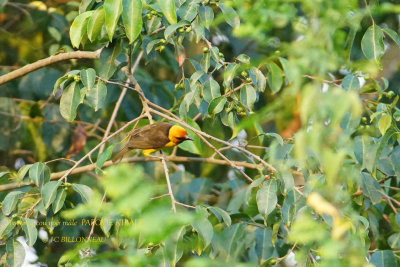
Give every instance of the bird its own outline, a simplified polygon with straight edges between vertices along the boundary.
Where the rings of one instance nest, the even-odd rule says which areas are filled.
[[[125,146],[112,158],[112,161],[115,162],[123,158],[126,153],[133,149],[142,149],[142,153],[146,156],[150,156],[150,154],[161,149],[175,146],[187,140],[194,140],[189,136],[184,128],[180,126],[165,122],[160,122],[140,127],[142,128],[135,129],[128,133],[128,137],[129,139]]]

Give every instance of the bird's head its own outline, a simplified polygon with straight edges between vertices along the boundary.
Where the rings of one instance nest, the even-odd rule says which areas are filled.
[[[169,138],[173,143],[178,144],[182,143],[183,141],[190,140],[194,141],[193,140],[187,133],[185,129],[180,126],[176,125],[175,125],[171,127],[169,133]]]

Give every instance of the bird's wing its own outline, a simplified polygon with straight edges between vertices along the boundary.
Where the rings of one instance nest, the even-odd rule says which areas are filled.
[[[169,130],[173,125],[169,123],[155,123],[157,124],[148,125],[140,128],[132,132],[132,136],[127,146],[131,149],[158,149],[162,148],[170,141],[168,137]]]

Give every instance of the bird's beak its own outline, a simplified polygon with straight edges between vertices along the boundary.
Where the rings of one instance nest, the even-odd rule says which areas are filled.
[[[185,138],[185,140],[188,140],[193,141],[193,139],[188,135],[186,135]]]

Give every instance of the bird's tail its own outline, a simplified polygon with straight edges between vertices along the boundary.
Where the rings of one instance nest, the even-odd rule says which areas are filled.
[[[129,149],[125,147],[126,148],[124,148],[120,151],[112,158],[112,162],[115,162],[121,160],[125,154],[129,151]]]

